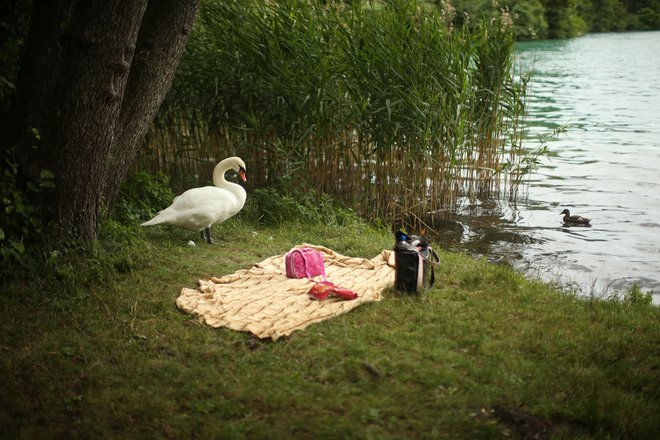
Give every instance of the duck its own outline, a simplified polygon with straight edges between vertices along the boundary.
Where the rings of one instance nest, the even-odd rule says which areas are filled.
[[[571,215],[569,209],[565,209],[559,214],[564,215],[563,220],[564,223],[570,225],[579,225],[590,226],[590,219],[588,218],[577,215]]]
[[[211,229],[213,225],[222,223],[241,211],[245,203],[247,195],[245,190],[241,185],[226,181],[225,176],[226,172],[230,170],[237,172],[242,181],[247,182],[245,161],[238,157],[230,157],[223,160],[216,165],[213,172],[213,180],[214,186],[207,186],[189,189],[179,196],[175,197],[171,205],[160,212],[150,220],[141,224],[141,226],[151,226],[163,224],[172,225],[200,233],[201,237],[208,243],[212,245]]]

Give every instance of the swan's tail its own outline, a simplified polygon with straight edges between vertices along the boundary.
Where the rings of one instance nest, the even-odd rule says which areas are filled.
[[[157,216],[148,221],[141,224],[141,226],[152,226],[160,224],[164,221],[162,219],[158,214]]]

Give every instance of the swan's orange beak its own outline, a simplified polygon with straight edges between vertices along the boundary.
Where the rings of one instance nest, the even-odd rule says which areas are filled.
[[[246,171],[245,169],[241,167],[239,170],[239,175],[243,182],[245,182],[247,181],[246,176]]]

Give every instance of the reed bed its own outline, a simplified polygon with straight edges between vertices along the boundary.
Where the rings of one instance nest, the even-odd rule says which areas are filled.
[[[524,156],[520,126],[524,115],[525,82],[515,78],[513,71],[513,39],[509,27],[497,20],[475,26],[452,27],[451,8],[421,8],[414,0],[346,5],[342,2],[315,2],[296,0],[265,2],[253,0],[205,1],[172,89],[147,140],[139,166],[164,171],[182,188],[210,180],[212,166],[222,157],[237,154],[248,164],[251,188],[274,185],[285,188],[310,186],[338,197],[364,217],[392,221],[405,218],[414,224],[426,222],[431,215],[451,210],[459,195],[484,196],[515,193],[520,180],[518,164]]]

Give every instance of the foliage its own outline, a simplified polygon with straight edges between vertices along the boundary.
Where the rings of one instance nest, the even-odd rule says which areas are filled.
[[[660,2],[657,2],[655,9],[650,7],[644,7],[638,10],[637,13],[630,18],[631,27],[632,29],[649,30],[655,30],[660,29]]]
[[[456,10],[456,18],[457,22],[462,23],[466,21],[476,23],[482,18],[489,20],[493,19],[505,13],[512,22],[512,30],[517,39],[522,40],[541,38],[547,37],[548,33],[548,22],[545,14],[546,10],[541,0],[515,0],[495,2],[491,0],[453,0]]]
[[[20,182],[18,178],[19,166],[13,158],[12,151],[6,148],[4,156],[4,161],[0,166],[0,196],[2,212],[0,219],[0,261],[4,264],[3,271],[11,269],[8,263],[20,263],[25,247],[26,241],[34,241],[40,239],[43,227],[39,213],[39,204],[36,197],[46,188],[54,187],[52,171],[42,170],[37,181],[33,182]]]
[[[33,201],[43,189],[52,187],[52,173],[43,170],[38,184],[28,183],[25,189],[20,189],[15,179],[17,170],[14,162],[8,161],[9,166],[4,171],[0,181],[4,216],[0,217],[0,256],[3,263],[1,277],[11,279],[33,276],[43,278],[45,270],[62,285],[70,287],[87,283],[87,280],[108,281],[119,274],[130,272],[140,259],[130,254],[131,250],[148,244],[135,226],[171,203],[173,196],[166,177],[162,175],[152,176],[145,172],[139,172],[132,174],[122,187],[119,197],[110,216],[103,221],[100,228],[100,241],[91,243],[81,240],[58,241],[49,236],[37,213],[39,204]],[[31,252],[27,253],[26,242],[32,243]],[[85,266],[86,270],[80,270],[80,266]]]
[[[588,31],[588,25],[580,12],[580,8],[584,8],[589,4],[579,0],[565,0],[558,2],[551,0],[542,0],[546,10],[545,15],[548,22],[548,38],[569,38],[581,35]]]
[[[268,3],[253,1],[205,2],[172,90],[149,139],[142,166],[167,170],[190,170],[186,175],[210,176],[213,164],[221,157],[237,154],[247,161],[250,185],[256,188],[285,183],[300,190],[310,185],[332,195],[365,217],[387,219],[410,215],[419,218],[452,204],[459,192],[497,192],[499,188],[494,172],[506,153],[508,139],[516,138],[524,91],[512,72],[513,39],[504,16],[483,23],[475,30],[447,27],[447,16],[418,8],[417,2],[395,1],[378,6],[346,6],[296,0]]]
[[[10,101],[15,92],[15,83],[19,65],[19,55],[22,48],[29,21],[30,0],[14,0],[0,3],[0,111],[4,112],[8,110]]]
[[[394,245],[390,231],[292,222],[270,228],[237,217],[218,227],[227,238],[214,245],[183,246],[190,233],[180,230],[103,224],[101,245],[93,259],[76,259],[73,253],[54,259],[50,269],[4,285],[0,295],[0,374],[5,379],[0,397],[0,438],[447,438],[458,439],[561,438],[659,438],[657,414],[660,410],[658,372],[659,308],[647,306],[633,307],[617,301],[588,301],[554,291],[546,285],[527,281],[508,268],[443,251],[436,287],[420,297],[401,296],[387,289],[381,302],[362,305],[351,312],[311,326],[275,342],[257,339],[246,333],[208,327],[178,310],[174,303],[182,287],[195,287],[197,279],[230,274],[306,241],[329,247],[345,255],[369,258]],[[117,247],[106,247],[110,236]]]
[[[493,17],[502,11],[508,11],[513,21],[513,31],[517,39],[523,40],[539,38],[570,38],[589,32],[605,32],[631,30],[660,30],[660,0],[561,0],[452,0],[456,13],[457,22],[461,22],[467,18]]]
[[[153,175],[145,171],[139,171],[130,175],[121,187],[117,200],[113,208],[112,217],[116,220],[123,223],[136,223],[139,221],[146,221],[162,209],[166,208],[172,202],[174,195],[172,191],[169,187],[169,179],[162,173],[157,173]]]
[[[652,292],[643,292],[638,282],[634,282],[632,286],[624,293],[621,299],[623,303],[635,306],[639,306],[644,307],[652,305],[653,296]]]
[[[2,213],[0,217],[0,261],[3,265],[0,276],[12,270],[8,263],[17,264],[25,251],[25,239],[29,236],[34,239],[42,227],[38,217],[35,195],[45,186],[51,185],[53,176],[47,171],[42,171],[40,180],[23,185],[19,178],[19,166],[10,148],[3,148],[0,158],[0,197]],[[0,126],[4,136],[9,131],[5,125],[11,120],[7,115],[16,87],[16,78],[19,67],[19,55],[24,43],[24,38],[28,25],[30,4],[30,0],[17,0],[9,2],[1,2],[0,7],[0,116],[2,120]]]
[[[624,5],[618,0],[592,0],[591,5],[587,5],[586,8],[590,24],[590,30],[595,32],[622,31],[626,29],[626,10]]]

